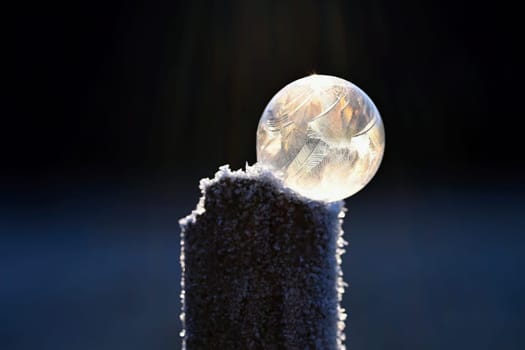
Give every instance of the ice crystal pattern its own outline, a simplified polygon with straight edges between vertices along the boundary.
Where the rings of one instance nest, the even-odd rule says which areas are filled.
[[[257,159],[260,164],[270,169],[289,187],[305,196],[316,200],[335,201],[351,196],[363,188],[375,174],[381,162],[385,144],[384,127],[379,113],[373,102],[360,88],[346,80],[332,76],[322,75],[311,75],[288,84],[274,96],[266,107],[260,120],[257,132]]]

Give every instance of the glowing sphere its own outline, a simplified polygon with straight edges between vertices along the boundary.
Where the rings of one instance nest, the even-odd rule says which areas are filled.
[[[340,78],[324,75],[311,75],[288,84],[274,96],[266,107],[260,120],[257,132],[257,155],[258,163],[269,168],[284,181],[285,185],[305,196],[316,200],[333,201],[340,200],[354,194],[363,188],[375,174],[381,162],[385,145],[385,138],[383,124],[379,113],[373,102],[363,91],[353,84]]]

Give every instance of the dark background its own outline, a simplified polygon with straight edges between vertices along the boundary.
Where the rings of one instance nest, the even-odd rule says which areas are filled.
[[[303,1],[149,2],[145,4],[113,1],[66,4],[23,4],[8,10],[4,42],[6,99],[3,105],[0,138],[0,347],[4,349],[179,349],[179,218],[189,214],[198,201],[198,179],[212,176],[219,165],[229,163],[233,169],[255,162],[255,136],[258,120],[267,102],[283,85],[314,72],[339,76],[357,84],[376,102],[385,123],[387,145],[382,167],[367,188],[346,201],[349,212],[344,226],[350,245],[343,264],[345,279],[350,285],[342,302],[349,312],[347,346],[356,349],[522,349],[525,345],[525,283],[523,279],[525,239],[521,96],[519,11],[502,2],[422,1]]]

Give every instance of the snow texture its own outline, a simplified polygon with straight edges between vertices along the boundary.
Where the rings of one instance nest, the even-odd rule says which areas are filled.
[[[191,350],[204,349],[344,349],[344,320],[346,316],[340,304],[344,287],[340,265],[345,244],[341,224],[346,210],[342,201],[329,203],[307,199],[287,188],[269,172],[255,165],[251,167],[247,165],[245,170],[231,171],[228,166],[221,166],[214,179],[202,179],[200,185],[202,196],[197,207],[191,214],[181,220],[182,311],[181,318],[183,325],[182,337],[183,349]]]

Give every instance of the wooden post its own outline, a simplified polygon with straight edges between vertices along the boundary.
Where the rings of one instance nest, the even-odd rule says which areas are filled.
[[[233,172],[226,166],[220,168],[214,179],[201,180],[202,197],[195,211],[181,221],[181,240],[183,349],[191,350],[204,349],[320,349],[324,350],[343,349],[344,310],[340,307],[343,285],[340,263],[344,244],[341,226],[345,210],[343,202],[326,203],[309,200],[283,187],[280,181],[257,166]]]

